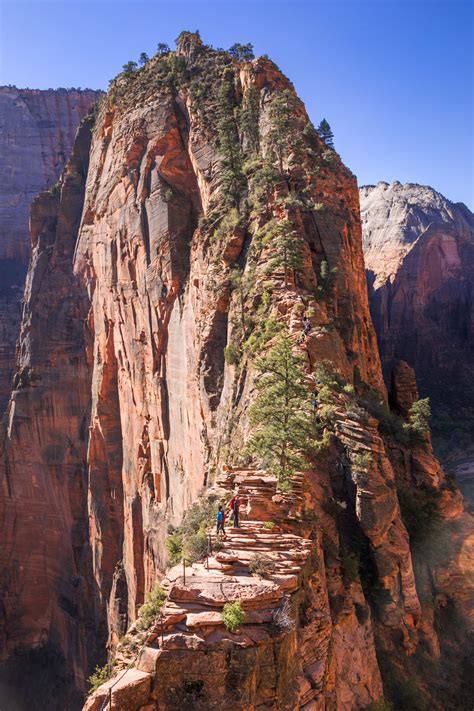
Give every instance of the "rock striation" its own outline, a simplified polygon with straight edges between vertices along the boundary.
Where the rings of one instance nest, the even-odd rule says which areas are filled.
[[[391,370],[398,360],[404,360],[415,369],[421,397],[430,396],[434,418],[432,424],[438,451],[444,458],[458,455],[472,445],[474,434],[472,427],[474,322],[474,217],[465,205],[451,202],[431,188],[419,185],[381,182],[376,186],[367,186],[360,189],[364,253],[368,277],[371,312],[377,334],[385,378],[389,384]]]
[[[141,69],[119,75],[101,105],[92,132],[83,126],[57,196],[40,195],[31,215],[33,250],[20,338],[18,369],[9,405],[0,463],[2,540],[8,540],[0,565],[2,674],[11,691],[19,695],[18,668],[35,678],[23,654],[48,651],[63,666],[52,673],[62,689],[57,709],[74,708],[95,662],[115,661],[114,686],[101,686],[85,707],[99,710],[110,692],[114,709],[166,709],[186,702],[196,708],[218,708],[233,688],[229,708],[360,709],[386,696],[397,699],[396,679],[415,675],[408,658],[417,653],[417,676],[410,680],[424,701],[441,710],[463,685],[463,639],[445,645],[446,614],[468,616],[472,594],[468,559],[470,523],[457,490],[449,490],[428,438],[411,440],[401,416],[390,413],[367,297],[356,179],[315,132],[291,84],[267,57],[251,61],[205,46],[196,33],[181,33],[176,51],[158,54]],[[323,434],[320,448],[286,493],[244,451],[252,425],[248,412],[256,394],[256,360],[283,331],[304,361],[304,377],[315,396],[315,416]],[[215,488],[225,500],[236,487],[247,503],[242,529],[233,532],[207,565],[195,563],[184,581],[181,568],[168,570],[165,540],[190,506]],[[426,557],[426,539],[412,525],[411,497],[421,483],[424,497],[417,505],[427,511],[436,505],[441,533],[452,544],[447,558]],[[147,594],[160,580],[168,592],[163,621],[143,642],[135,620]],[[226,600],[240,601],[248,617],[240,635],[229,634],[220,623],[220,611]],[[271,559],[273,571],[268,580],[249,573],[254,550]],[[272,624],[285,599],[292,605],[294,628],[283,633]],[[34,569],[38,596],[24,583],[30,568]],[[409,371],[396,387],[406,401]],[[277,531],[268,533],[263,524],[270,517]],[[132,649],[145,646],[138,660]]]
[[[103,93],[90,90],[42,90],[18,89],[13,86],[2,86],[0,90],[0,329],[0,412],[4,412],[9,395],[12,376],[14,369],[15,346],[18,335],[21,312],[21,302],[30,253],[30,242],[28,224],[30,205],[38,192],[50,188],[55,184],[69,157],[77,128],[81,120]]]

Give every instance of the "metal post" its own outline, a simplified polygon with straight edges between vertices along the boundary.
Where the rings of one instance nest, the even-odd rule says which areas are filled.
[[[208,545],[209,551],[209,553],[212,557],[212,538],[210,532],[208,535],[209,543],[209,547]]]
[[[161,634],[161,642],[163,648],[164,646],[164,631],[163,618],[163,614],[164,613],[160,612]]]
[[[185,569],[186,561],[184,557],[183,559],[183,585],[187,584],[186,583],[186,576]]]
[[[109,692],[109,710],[112,711],[112,690],[110,687]]]

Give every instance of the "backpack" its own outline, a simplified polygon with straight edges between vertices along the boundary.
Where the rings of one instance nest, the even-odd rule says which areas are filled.
[[[219,523],[223,522],[223,513],[222,511],[218,511],[217,516],[217,522]]]
[[[234,510],[235,498],[234,496],[230,501],[229,504],[229,506],[232,511]]]

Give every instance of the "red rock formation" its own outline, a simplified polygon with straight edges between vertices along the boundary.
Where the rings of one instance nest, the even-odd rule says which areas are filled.
[[[227,54],[206,48],[195,35],[183,33],[176,54],[154,58],[141,71],[116,79],[94,129],[79,236],[62,251],[59,228],[71,221],[65,208],[67,173],[55,230],[67,293],[57,271],[43,270],[51,256],[40,235],[28,283],[33,295],[25,309],[18,385],[10,404],[3,473],[7,514],[21,506],[8,484],[25,476],[20,460],[28,455],[32,472],[59,500],[55,508],[46,496],[51,557],[77,567],[90,587],[83,606],[96,604],[97,622],[106,621],[110,651],[134,621],[145,595],[164,574],[167,527],[180,524],[184,511],[213,483],[224,464],[241,464],[250,427],[248,411],[254,396],[254,359],[267,345],[265,330],[280,323],[307,358],[307,374],[317,393],[323,388],[317,368],[326,360],[332,408],[325,418],[329,443],[305,473],[296,497],[310,520],[292,531],[291,512],[278,513],[288,500],[268,490],[269,483],[241,480],[256,519],[264,512],[277,518],[283,541],[299,539],[287,562],[278,558],[280,581],[257,586],[269,605],[252,610],[252,634],[238,639],[213,636],[224,580],[211,581],[200,567],[190,588],[169,573],[170,649],[153,645],[130,683],[120,683],[111,696],[115,708],[166,708],[177,704],[176,685],[181,679],[196,708],[219,708],[223,689],[233,688],[240,669],[245,702],[232,698],[233,708],[252,708],[268,702],[269,708],[358,708],[380,698],[382,691],[373,638],[400,663],[423,642],[437,643],[432,611],[428,616],[417,594],[409,537],[401,515],[397,486],[413,487],[416,476],[433,479],[432,490],[442,485],[442,474],[428,447],[422,452],[385,435],[380,424],[387,400],[368,304],[362,249],[357,186],[354,177],[313,131],[290,83],[267,58],[238,64]],[[66,579],[56,574],[49,600],[46,586],[36,609],[27,597],[29,617],[21,617],[22,600],[11,560],[21,567],[25,546],[17,535],[2,566],[2,584],[12,605],[4,612],[4,627],[12,629],[20,618],[25,639],[34,646],[46,609],[52,613],[45,639],[55,642],[76,672],[87,673],[87,655],[73,643],[84,640],[82,609],[74,620],[81,638],[72,638],[56,594]],[[52,437],[51,422],[60,439],[53,441],[84,466],[87,482],[88,531],[81,528],[76,550],[71,551],[71,521],[84,523],[85,489],[69,500],[71,478],[57,461],[44,461],[44,448]],[[275,96],[291,105],[289,148],[282,145],[269,185],[261,166],[269,151]],[[279,263],[267,273],[278,246],[262,239],[262,227],[287,227],[299,245],[302,265],[292,270]],[[298,609],[298,626],[292,634],[272,638],[265,625],[287,584]],[[245,549],[263,542],[258,531],[232,538],[239,562],[245,562]],[[43,343],[45,321],[55,317],[63,340]],[[44,547],[37,536],[27,553],[34,562],[44,556]],[[450,590],[458,570],[443,564],[444,590]],[[72,313],[86,320],[85,336],[80,337],[69,322]],[[445,518],[462,514],[455,503],[444,492]],[[22,399],[24,393],[50,399],[40,409]],[[233,180],[242,192],[234,207],[228,203]],[[304,312],[312,325],[305,339],[300,338]],[[421,573],[433,579],[437,567],[429,562]],[[227,578],[229,596],[243,582]],[[68,412],[70,392],[75,406],[70,419],[57,416]],[[72,312],[62,304],[69,293],[76,304]],[[426,680],[426,689],[435,699],[436,682]],[[233,561],[215,558],[219,572]],[[87,705],[100,708],[102,690]],[[200,593],[205,609],[191,609]],[[42,361],[30,368],[37,349]],[[71,383],[71,365],[76,369],[76,385]],[[449,599],[459,607],[460,594]],[[239,355],[229,359],[229,346]]]
[[[23,693],[23,703],[45,704],[45,685],[57,690],[50,709],[77,708],[88,669],[99,653],[101,644],[100,615],[91,574],[91,557],[87,521],[87,484],[86,471],[87,409],[90,397],[90,373],[86,359],[84,324],[88,306],[87,294],[72,273],[72,261],[82,209],[91,135],[91,123],[87,120],[78,132],[73,153],[62,181],[60,194],[41,193],[34,202],[31,211],[32,256],[25,291],[25,306],[19,343],[19,366],[1,435],[0,486],[0,520],[2,544],[0,554],[0,591],[2,603],[0,621],[0,656],[9,663],[0,670],[1,703],[9,704],[8,687],[12,686]]]
[[[0,328],[0,412],[3,413],[9,396],[12,376],[14,369],[15,345],[18,337],[21,312],[20,302],[22,296],[30,252],[30,244],[28,228],[28,216],[31,203],[39,191],[49,188],[56,182],[70,154],[79,122],[103,93],[89,90],[24,90],[9,86],[0,88]]]
[[[385,376],[389,383],[391,369],[399,359],[405,360],[416,371],[421,397],[430,396],[433,414],[432,426],[439,455],[464,458],[474,439],[472,403],[473,399],[474,325],[474,217],[465,205],[452,203],[430,188],[413,184],[402,185],[396,182],[391,185],[386,183],[360,188],[364,251],[368,275],[371,310],[378,339]]]

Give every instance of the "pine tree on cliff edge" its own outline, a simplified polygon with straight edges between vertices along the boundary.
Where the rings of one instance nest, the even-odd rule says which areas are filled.
[[[307,466],[308,459],[318,448],[318,429],[315,419],[315,412],[311,405],[311,396],[304,373],[305,357],[299,352],[294,353],[292,340],[287,336],[280,336],[263,357],[257,360],[256,367],[260,375],[255,384],[259,394],[250,409],[250,421],[253,431],[247,446],[248,451],[259,459],[268,472],[277,476],[282,485],[289,484],[293,475]]]
[[[325,118],[320,122],[317,131],[318,133],[328,147],[334,149],[334,135],[329,124]]]

